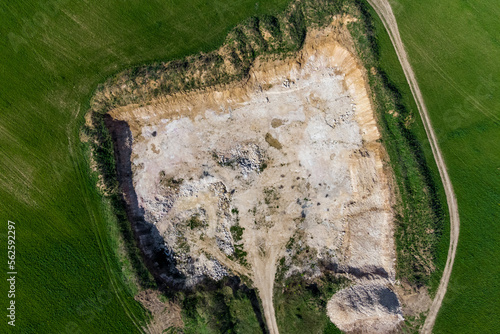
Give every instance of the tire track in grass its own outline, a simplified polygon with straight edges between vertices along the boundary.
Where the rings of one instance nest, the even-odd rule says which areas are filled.
[[[433,58],[426,53],[423,49],[414,42],[410,41],[411,46],[416,49],[418,54],[427,61],[450,86],[454,88],[457,93],[463,96],[465,100],[469,101],[475,107],[487,117],[496,120],[494,121],[499,121],[500,119],[495,113],[486,107],[479,101],[475,98],[473,94],[470,94],[458,85],[456,81],[449,76],[433,59]]]

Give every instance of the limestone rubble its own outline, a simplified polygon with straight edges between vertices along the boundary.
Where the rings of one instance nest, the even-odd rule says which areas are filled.
[[[133,186],[146,221],[155,226],[164,242],[165,252],[174,257],[178,269],[192,285],[207,276],[217,280],[230,273],[248,276],[259,290],[270,332],[277,332],[272,301],[273,287],[278,260],[284,257],[291,270],[317,275],[320,262],[354,278],[355,285],[338,292],[328,304],[329,316],[338,327],[347,331],[371,328],[394,328],[402,319],[398,298],[390,288],[395,278],[395,257],[392,224],[393,218],[390,172],[384,162],[385,156],[362,68],[353,56],[335,37],[334,27],[308,33],[304,46],[295,58],[283,60],[259,59],[254,65],[246,82],[165,97],[146,107],[130,106],[114,109],[110,114],[114,119],[128,122],[133,136],[131,157]],[[307,263],[294,263],[287,246],[292,239],[312,255]]]

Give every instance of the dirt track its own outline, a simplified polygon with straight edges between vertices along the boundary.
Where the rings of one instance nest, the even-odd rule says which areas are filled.
[[[457,201],[453,189],[441,152],[438,145],[436,136],[432,127],[428,112],[426,107],[414,73],[410,64],[403,44],[401,40],[396,20],[388,0],[368,0],[369,4],[373,7],[381,19],[387,31],[394,46],[415,100],[426,131],[427,136],[444,186],[448,204],[450,217],[450,242],[448,256],[441,281],[425,322],[420,333],[431,333],[438,313],[445,295],[452,270],[458,242],[459,232],[459,218]]]

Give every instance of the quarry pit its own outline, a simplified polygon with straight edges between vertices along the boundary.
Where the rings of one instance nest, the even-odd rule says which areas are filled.
[[[296,56],[285,59],[257,59],[246,81],[237,84],[168,96],[148,106],[130,106],[114,109],[109,113],[114,120],[126,122],[131,132],[131,178],[139,206],[146,222],[154,225],[166,254],[175,260],[177,269],[185,278],[187,285],[194,285],[207,277],[217,280],[230,274],[248,278],[259,292],[269,333],[278,333],[273,304],[273,288],[280,259],[288,264],[288,273],[307,272],[310,277],[321,274],[319,263],[332,266],[339,273],[349,275],[353,284],[334,295],[328,304],[329,317],[341,330],[383,332],[393,330],[402,320],[401,309],[396,295],[391,287],[395,280],[395,260],[391,178],[363,71],[353,55],[335,39],[332,27],[319,31],[310,31],[301,50]],[[307,264],[293,262],[292,240],[313,255]]]

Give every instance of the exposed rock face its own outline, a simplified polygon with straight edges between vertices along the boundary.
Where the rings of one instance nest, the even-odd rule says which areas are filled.
[[[391,192],[383,160],[384,155],[362,72],[352,55],[335,41],[333,29],[310,32],[303,49],[296,58],[285,61],[264,61],[256,63],[247,82],[229,87],[166,97],[147,107],[129,106],[112,110],[112,117],[129,123],[133,136],[131,159],[133,186],[137,195],[137,205],[144,211],[144,218],[163,239],[165,253],[172,258],[187,285],[193,285],[205,277],[218,279],[230,273],[248,276],[259,290],[270,332],[278,333],[272,301],[273,287],[278,260],[283,257],[291,273],[296,271],[314,275],[319,274],[319,263],[359,278],[357,285],[337,293],[329,304],[330,317],[339,327],[354,330],[372,327],[382,320],[387,329],[402,320],[397,298],[386,286],[394,280],[394,248],[392,234]],[[309,254],[297,261],[299,249]]]

